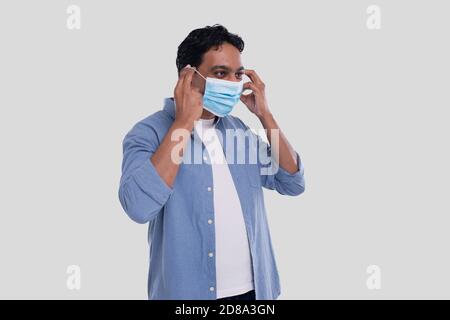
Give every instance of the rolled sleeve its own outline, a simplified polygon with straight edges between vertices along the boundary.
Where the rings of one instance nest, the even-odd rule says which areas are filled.
[[[297,159],[296,157],[298,171],[292,173],[288,172],[280,166],[279,167],[277,172],[274,177],[275,179],[275,187],[278,192],[282,194],[289,195],[298,195],[304,192],[305,188],[304,169],[304,165],[300,158],[298,153],[296,153]]]
[[[304,166],[302,161],[301,161],[298,153],[296,153],[297,168],[297,172],[291,173],[287,171],[280,166],[277,173],[275,174],[276,178],[277,179],[281,182],[289,182],[293,180],[297,180],[299,183],[300,181],[304,175]]]
[[[122,175],[119,190],[119,199],[124,210],[131,219],[139,223],[145,223],[154,218],[162,209],[168,200],[173,190],[161,177],[152,163],[150,159],[159,146],[159,140],[156,132],[153,128],[146,124],[138,123],[126,136],[123,142],[123,150]]]
[[[166,203],[173,189],[167,185],[165,181],[161,178],[159,174],[156,170],[149,158],[147,162],[146,160],[134,173],[133,176],[136,182],[143,192],[152,197],[154,201],[160,205],[162,205]]]

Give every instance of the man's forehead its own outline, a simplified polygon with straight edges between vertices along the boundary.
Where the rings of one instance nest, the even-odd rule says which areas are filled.
[[[208,68],[216,66],[223,66],[227,67],[231,69],[238,69],[242,67],[241,58],[241,54],[238,49],[231,45],[224,44],[216,48],[214,47],[204,54],[203,59],[203,64]]]

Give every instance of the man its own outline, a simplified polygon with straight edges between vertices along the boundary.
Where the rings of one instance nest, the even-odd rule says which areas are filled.
[[[214,25],[192,31],[178,48],[177,63],[179,78],[174,91],[174,97],[166,98],[164,108],[137,123],[124,137],[122,173],[119,190],[119,198],[123,208],[130,218],[139,223],[149,223],[150,263],[148,285],[148,299],[218,299],[245,300],[276,299],[280,293],[279,277],[273,251],[265,210],[262,187],[287,195],[300,195],[305,188],[303,163],[279,128],[266,100],[264,83],[255,71],[244,69],[240,58],[245,44],[241,38],[220,25]],[[259,120],[267,132],[268,144],[250,130],[240,119],[229,114],[240,99]],[[238,135],[229,135],[230,132],[244,132],[245,143],[236,143]],[[266,151],[270,161],[262,161],[265,153],[260,150]],[[244,74],[251,80],[243,83]],[[258,155],[252,163],[252,152]],[[194,151],[200,150],[200,158]],[[245,89],[252,93],[242,94]]]

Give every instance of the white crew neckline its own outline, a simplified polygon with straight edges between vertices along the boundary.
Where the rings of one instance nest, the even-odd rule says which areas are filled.
[[[214,128],[215,126],[215,121],[216,117],[209,119],[198,119],[196,125],[197,128],[207,129]]]

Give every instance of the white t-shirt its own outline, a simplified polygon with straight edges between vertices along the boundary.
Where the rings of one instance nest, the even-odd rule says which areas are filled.
[[[216,264],[216,282],[217,298],[237,295],[242,294],[254,289],[250,249],[242,210],[236,189],[228,166],[224,154],[223,149],[214,127],[214,118],[212,119],[201,119],[195,123],[195,128],[199,136],[202,140],[208,152],[212,169],[213,179],[216,252],[214,253],[209,253],[211,258],[215,254]]]

